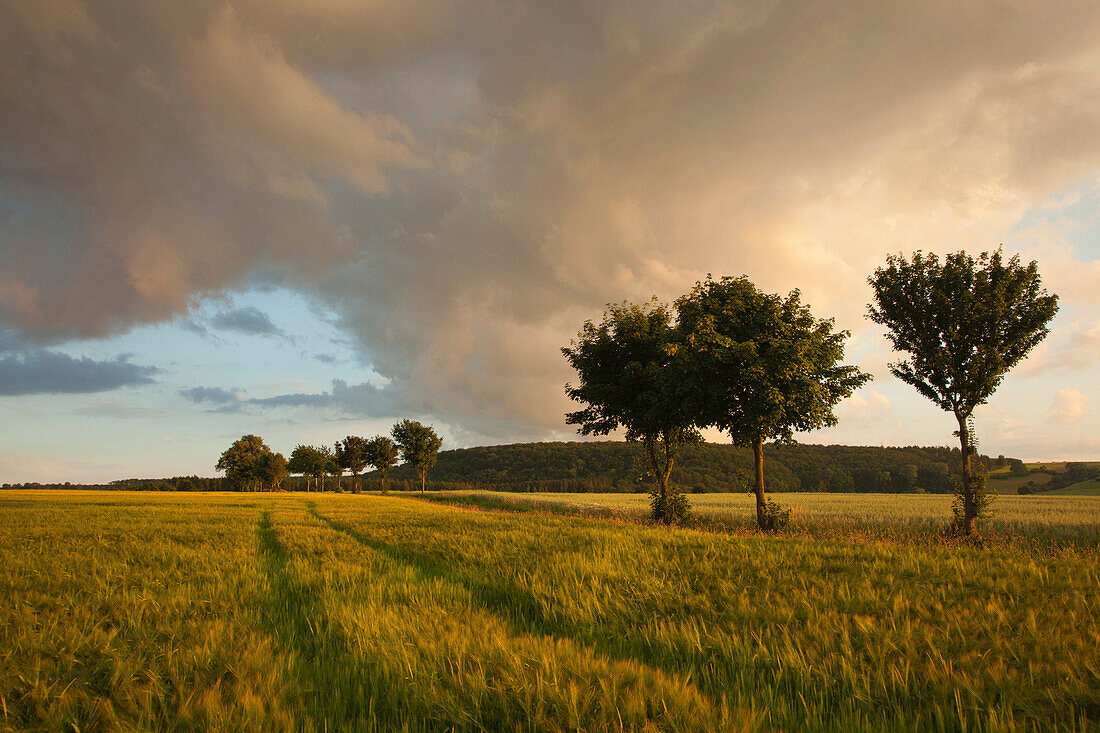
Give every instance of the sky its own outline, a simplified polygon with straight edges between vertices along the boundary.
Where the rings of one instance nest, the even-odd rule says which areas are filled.
[[[845,357],[875,379],[837,407],[838,426],[795,437],[803,442],[879,445],[952,445],[953,419],[888,373],[897,356],[867,313],[869,275],[889,254],[995,250],[1033,261],[1062,306],[1049,335],[975,414],[981,451],[1030,459],[1100,459],[1100,5],[1093,0],[884,3],[877,0],[704,2],[379,0],[194,0],[184,3],[118,3],[95,0],[0,0],[0,482],[92,481],[191,474],[210,475],[221,451],[242,434],[258,433],[276,450],[384,433],[405,416],[434,424],[450,447],[575,438],[563,385],[573,376],[559,350],[611,301],[676,298],[708,274],[746,276],[769,293],[800,289],[816,315],[852,332]]]

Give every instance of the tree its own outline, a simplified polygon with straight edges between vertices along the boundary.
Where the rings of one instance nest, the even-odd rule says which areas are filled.
[[[889,366],[892,373],[956,418],[962,452],[959,487],[955,509],[957,526],[970,536],[976,519],[987,510],[988,500],[981,474],[975,474],[976,439],[972,421],[973,410],[988,400],[1009,370],[1049,333],[1047,325],[1057,311],[1057,297],[1043,290],[1035,261],[1024,267],[1016,255],[1005,262],[1000,249],[992,253],[983,252],[977,260],[964,252],[947,255],[942,263],[936,255],[917,252],[910,260],[901,255],[888,257],[885,268],[877,268],[869,279],[875,300],[869,307],[869,319],[887,328],[887,336],[895,349],[908,357]]]
[[[682,518],[688,512],[686,497],[668,484],[677,454],[682,444],[700,441],[693,417],[677,394],[681,379],[672,362],[676,335],[669,308],[655,299],[641,305],[626,303],[609,306],[599,326],[587,320],[576,339],[561,352],[577,372],[579,384],[565,386],[567,396],[588,407],[565,415],[567,424],[578,425],[581,435],[604,435],[621,428],[626,430],[626,440],[642,444],[655,484],[652,494],[653,520],[665,523]]]
[[[249,434],[243,436],[232,444],[226,451],[222,453],[216,465],[216,470],[224,470],[227,478],[239,488],[254,490],[259,486],[261,479],[259,475],[260,462],[264,455],[271,452],[259,436]]]
[[[291,453],[288,463],[288,469],[289,473],[303,476],[306,480],[306,490],[309,491],[310,486],[309,482],[310,466],[311,464],[310,455],[313,450],[312,446],[306,446],[299,443]]]
[[[311,483],[323,491],[324,486],[323,481],[325,475],[328,471],[329,465],[333,460],[332,452],[325,447],[318,448],[314,446],[298,445],[292,453],[288,466],[290,472],[304,475],[306,479],[307,492],[310,488]]]
[[[426,426],[416,421],[405,419],[393,426],[392,433],[393,439],[400,451],[401,457],[405,462],[413,466],[421,482],[421,493],[425,490],[427,470],[436,464],[438,452],[442,445],[442,440],[430,426]]]
[[[352,474],[354,485],[354,491],[358,494],[360,489],[357,475],[367,466],[366,453],[367,440],[357,436],[347,436],[342,442],[338,442],[335,446],[335,456],[338,464],[341,468],[346,469]]]
[[[832,408],[871,378],[854,366],[839,365],[848,331],[833,331],[834,321],[816,319],[794,289],[786,298],[762,292],[745,277],[715,280],[709,276],[675,303],[683,336],[680,353],[682,396],[701,426],[710,426],[729,433],[734,444],[752,446],[754,456],[757,523],[761,529],[774,528],[781,515],[769,516],[764,491],[763,444],[768,440],[791,441],[794,431],[806,431],[837,424]]]
[[[319,457],[315,475],[320,481],[322,491],[324,491],[324,479],[326,475],[330,475],[334,478],[337,488],[339,488],[339,480],[342,475],[343,470],[336,459],[335,451],[325,446],[318,449]]]
[[[1090,468],[1087,463],[1079,462],[1066,462],[1064,472],[1067,484],[1077,483],[1088,480],[1095,477],[1098,473],[1096,469]]]
[[[289,473],[287,459],[280,453],[275,453],[268,451],[259,458],[258,465],[258,477],[262,483],[270,486],[272,490],[277,491]]]
[[[386,492],[385,480],[387,471],[397,463],[399,452],[398,446],[388,436],[376,436],[366,442],[364,453],[366,463],[378,471],[380,475],[382,493]]]

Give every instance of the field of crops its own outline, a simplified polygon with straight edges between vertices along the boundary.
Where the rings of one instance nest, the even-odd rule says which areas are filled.
[[[919,494],[789,493],[773,494],[768,497],[791,508],[793,523],[839,522],[879,523],[892,525],[945,523],[951,519],[952,495]],[[991,530],[1022,532],[1050,529],[1070,533],[1100,530],[1100,496],[1079,496],[1006,495],[995,497],[992,518],[988,525]],[[520,500],[527,498],[561,503],[644,509],[650,498],[644,493],[592,494],[517,493],[500,495]],[[705,515],[725,514],[748,519],[755,511],[755,497],[749,493],[689,494],[692,510]]]
[[[537,513],[481,512],[396,496],[11,492],[0,497],[0,684],[0,729],[461,730],[974,730],[1089,729],[1100,725],[1100,568],[1096,552],[838,541],[700,532]]]

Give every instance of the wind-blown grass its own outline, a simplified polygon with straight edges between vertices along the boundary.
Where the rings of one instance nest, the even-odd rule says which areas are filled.
[[[811,539],[892,540],[910,543],[942,543],[951,518],[951,495],[794,493],[772,495],[775,500],[792,509],[792,528],[788,535]],[[984,542],[1051,548],[1073,548],[1093,552],[1100,544],[1100,496],[1054,496],[1054,492],[1043,496],[1007,496],[995,498],[992,519],[978,522]],[[422,498],[438,503],[512,511],[555,513],[581,517],[646,522],[649,515],[647,494],[622,493],[525,493],[461,491],[429,493]],[[690,494],[692,518],[685,524],[692,528],[721,532],[755,532],[755,497],[740,493],[736,494]]]
[[[399,497],[308,495],[172,495],[0,493],[0,593],[14,602],[0,612],[0,728],[319,730],[771,730],[961,730],[1085,729],[1100,724],[1100,572],[1094,555],[1032,553],[1024,550],[707,533],[539,513],[476,512]]]

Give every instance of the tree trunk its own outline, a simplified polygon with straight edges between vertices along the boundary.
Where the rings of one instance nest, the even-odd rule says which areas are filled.
[[[763,530],[766,524],[765,511],[764,479],[763,456],[763,436],[758,436],[753,441],[752,445],[754,454],[756,509],[758,528]]]
[[[426,471],[422,471],[424,472],[420,472],[421,484],[421,492],[422,496],[425,492],[426,480]]]
[[[675,459],[673,452],[672,441],[666,433],[664,441],[665,462],[664,469],[664,480],[666,488],[667,489]]]
[[[386,495],[385,480],[385,470],[380,470],[380,484],[381,494]]]
[[[659,516],[655,514],[654,519],[663,523],[668,523],[667,508],[667,474],[662,471],[660,465],[654,439],[647,439],[645,443],[655,481],[657,482],[658,497],[658,501],[657,505],[663,513]]]
[[[963,531],[968,536],[972,535],[976,512],[976,504],[974,499],[971,466],[971,453],[972,449],[967,421],[967,416],[956,413],[959,426],[959,433],[962,453],[961,472],[963,495]]]

